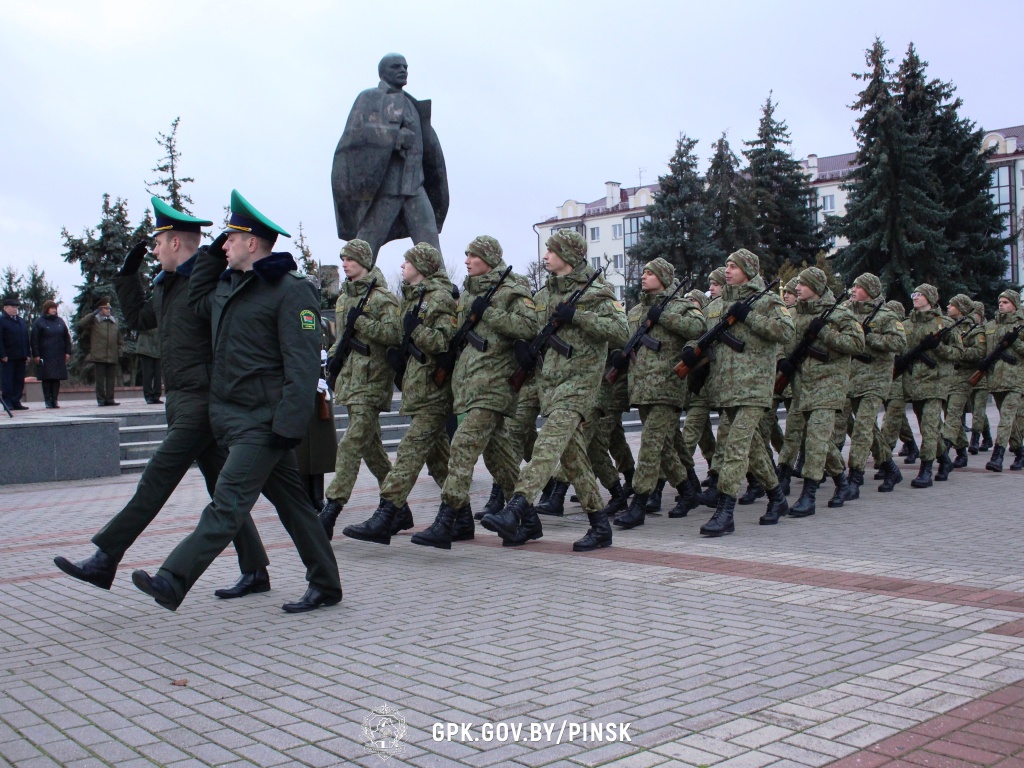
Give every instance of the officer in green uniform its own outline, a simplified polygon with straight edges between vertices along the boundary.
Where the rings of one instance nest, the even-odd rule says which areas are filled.
[[[348,426],[338,446],[334,478],[326,490],[326,503],[319,515],[329,539],[333,537],[334,525],[356,482],[361,460],[365,462],[380,485],[391,469],[391,463],[383,447],[379,419],[380,412],[390,410],[394,389],[394,373],[386,359],[386,348],[399,344],[402,335],[398,300],[388,289],[386,280],[375,264],[370,246],[362,240],[352,239],[341,250],[341,260],[347,278],[336,305],[336,320],[355,330],[354,338],[365,345],[368,354],[363,354],[353,348],[348,350],[347,360],[338,350],[342,334],[328,353],[328,371],[337,375],[335,402],[346,406],[349,414]],[[406,507],[397,518],[393,533],[413,527],[412,514]],[[361,313],[357,306],[375,280],[375,285]]]
[[[512,497],[500,513],[484,516],[483,526],[501,535],[504,545],[520,545],[542,536],[542,526],[532,504],[560,462],[574,484],[591,526],[586,536],[574,543],[574,551],[586,551],[611,545],[612,534],[586,451],[583,420],[593,412],[609,347],[621,347],[627,341],[627,328],[624,314],[609,285],[593,283],[574,306],[565,302],[594,274],[586,259],[586,241],[574,230],[559,230],[546,241],[545,266],[549,273],[545,287],[537,295],[537,305],[546,304],[549,319],[557,325],[559,338],[573,349],[567,358],[549,350],[538,372],[542,414],[547,418],[537,437],[532,459],[521,472]],[[528,352],[528,345],[521,345],[520,363],[536,364],[521,357]]]
[[[963,346],[963,355],[953,366],[952,383],[946,405],[942,437],[947,449],[954,448],[957,458],[949,465],[940,468],[934,479],[941,480],[948,476],[948,469],[966,467],[968,462],[968,441],[963,423],[972,395],[969,379],[974,372],[979,361],[984,357],[986,348],[984,327],[975,321],[973,300],[965,294],[956,294],[947,305],[947,315],[955,321],[962,317],[967,319],[955,332],[959,335]]]
[[[229,227],[197,261],[189,286],[189,305],[193,312],[212,323],[213,353],[210,393],[210,419],[215,438],[228,452],[210,503],[203,511],[196,529],[177,546],[154,576],[140,569],[132,574],[134,584],[168,610],[176,610],[197,579],[236,535],[261,492],[271,501],[306,567],[310,586],[299,601],[282,606],[286,612],[302,612],[340,603],[342,592],[335,556],[301,481],[294,450],[306,433],[311,418],[319,375],[320,323],[317,291],[288,254],[271,252],[278,234],[289,235],[250,205],[237,191],[232,191]]]
[[[475,238],[466,248],[467,275],[458,305],[458,326],[471,316],[479,319],[474,329],[479,344],[470,343],[460,352],[452,376],[453,410],[458,420],[458,427],[451,442],[448,475],[442,487],[439,511],[430,527],[413,535],[412,543],[449,550],[455,538],[468,538],[473,524],[469,493],[475,463],[482,454],[489,472],[507,497],[511,496],[518,478],[520,461],[504,428],[504,419],[515,414],[516,394],[507,380],[516,368],[511,349],[515,340],[533,338],[537,331],[537,315],[534,302],[524,280],[510,275],[498,288],[489,302],[483,296],[497,284],[506,268],[500,244],[494,237],[485,235]]]
[[[985,385],[992,394],[999,412],[999,423],[991,459],[986,465],[987,470],[1001,472],[1007,446],[1015,447],[1013,440],[1016,423],[1020,416],[1022,399],[1024,399],[1024,366],[1019,364],[1024,357],[1024,334],[1005,352],[1010,359],[997,359],[985,378]],[[996,316],[985,325],[986,354],[995,349],[1005,334],[1024,322],[1020,296],[1016,291],[1006,290],[999,294]]]
[[[457,328],[457,305],[452,294],[452,285],[444,269],[440,252],[429,243],[420,243],[407,251],[402,267],[403,281],[400,313],[403,333],[423,356],[421,360],[411,353],[405,361],[406,367],[401,381],[402,397],[400,413],[412,417],[409,426],[398,447],[394,465],[381,485],[379,507],[366,522],[345,527],[343,534],[350,538],[384,544],[397,532],[395,524],[404,509],[408,509],[406,502],[424,464],[437,484],[442,487],[448,475],[449,444],[444,425],[452,411],[451,383],[447,380],[439,388],[432,377],[437,366],[437,355],[447,351]],[[469,525],[458,540],[473,538],[473,526]]]
[[[209,372],[212,356],[209,321],[196,317],[188,307],[189,281],[197,258],[202,228],[213,223],[187,215],[152,197],[155,216],[154,254],[162,268],[152,284],[153,299],[146,301],[146,288],[138,271],[148,250],[144,242],[133,247],[113,281],[127,326],[136,330],[157,329],[163,353],[163,373],[166,385],[167,434],[145,467],[133,498],[91,539],[97,550],[91,557],[76,563],[59,556],[54,559],[56,565],[71,576],[109,590],[119,561],[153,520],[194,462],[199,466],[211,497],[227,453],[216,445],[209,421]],[[217,591],[218,597],[231,598],[269,590],[268,557],[250,515],[246,514],[234,542],[242,575],[235,587]]]

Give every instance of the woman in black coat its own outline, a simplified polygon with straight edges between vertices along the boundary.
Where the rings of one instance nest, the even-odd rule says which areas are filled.
[[[31,345],[33,358],[36,365],[36,376],[41,382],[46,408],[60,408],[57,403],[61,380],[69,379],[67,366],[72,350],[72,343],[69,330],[65,322],[57,314],[57,303],[49,299],[42,306],[42,315],[36,319],[31,332]]]

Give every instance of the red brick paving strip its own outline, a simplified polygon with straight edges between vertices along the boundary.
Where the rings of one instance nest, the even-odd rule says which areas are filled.
[[[1024,683],[1016,683],[874,744],[861,751],[829,764],[828,768],[968,768],[972,766],[997,766],[1001,768],[1024,768]]]

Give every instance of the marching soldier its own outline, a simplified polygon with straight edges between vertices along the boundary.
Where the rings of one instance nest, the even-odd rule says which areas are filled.
[[[702,442],[709,446],[706,435],[711,432],[711,410],[717,410],[717,406],[714,402],[716,390],[710,374],[704,384],[697,393],[690,390],[686,417],[684,421],[682,435],[685,449],[691,458],[695,455],[696,448]],[[718,323],[724,310],[721,296],[725,283],[725,266],[712,270],[709,279],[710,300],[702,309],[707,328]],[[704,454],[708,467],[708,475],[705,482],[706,490],[698,494],[697,501],[700,505],[716,507],[718,495],[718,466],[720,462],[718,451],[719,440],[713,436],[710,444],[713,448],[710,453]]]
[[[1024,393],[1024,368],[1019,363],[1024,357],[1024,338],[1019,337],[1005,353],[1010,359],[1000,357],[995,360],[985,380],[985,385],[993,397],[999,412],[999,424],[991,458],[985,468],[991,471],[1001,472],[1007,446],[1012,444],[1013,432],[1020,414],[1022,397]],[[999,294],[997,314],[985,326],[986,352],[992,353],[1005,335],[1024,322],[1024,314],[1021,310],[1020,296],[1016,291],[1006,290]]]
[[[804,413],[795,412],[792,406],[798,379],[791,378],[781,395],[787,411],[786,425],[782,448],[779,453],[777,472],[784,493],[787,497],[791,489],[791,477],[800,476],[803,464],[805,428],[806,424]],[[798,277],[793,277],[786,284],[783,290],[783,301],[792,314],[796,314]],[[793,352],[799,341],[799,336],[795,334],[789,344],[780,347],[780,358],[784,358]]]
[[[874,479],[883,481],[877,491],[882,492],[892,492],[896,484],[902,482],[903,476],[892,455],[899,435],[903,435],[913,442],[913,435],[905,436],[903,430],[909,430],[906,417],[906,398],[904,392],[904,372],[895,377],[890,373],[891,383],[884,403],[885,407],[881,431],[881,443],[888,447],[888,452],[878,446],[873,456],[876,468]],[[905,309],[900,301],[890,300],[885,303],[885,309],[892,312],[904,328],[904,338],[906,334],[904,322],[906,315]],[[891,457],[886,463],[883,458],[887,452]],[[903,445],[908,445],[906,438]],[[916,443],[913,444],[916,452]]]
[[[966,322],[957,329],[963,348],[962,358],[953,365],[952,383],[947,401],[942,437],[947,451],[953,447],[957,457],[952,463],[940,468],[934,479],[942,480],[947,478],[949,469],[966,467],[968,462],[967,453],[968,441],[964,427],[965,413],[969,406],[972,394],[969,380],[976,368],[977,363],[985,356],[985,329],[975,321],[973,300],[965,294],[956,294],[947,305],[947,316],[954,320],[967,317]]]
[[[391,463],[383,447],[379,419],[380,411],[390,410],[394,389],[394,373],[386,359],[386,348],[400,343],[402,329],[399,319],[399,301],[389,290],[384,276],[376,266],[370,246],[362,240],[352,239],[341,250],[342,267],[347,277],[336,305],[336,318],[339,325],[339,339],[329,351],[328,372],[337,378],[334,401],[347,407],[349,418],[347,428],[338,446],[335,476],[326,491],[326,502],[319,517],[329,539],[333,538],[335,522],[349,498],[357,478],[361,460],[365,462],[380,485],[391,469]],[[394,520],[395,527],[391,535],[414,526],[411,513],[405,506]],[[352,344],[346,349],[339,349],[347,334],[360,343],[361,349]],[[358,306],[365,297],[361,312]]]
[[[989,451],[994,444],[987,414],[987,405],[989,393],[986,387],[985,378],[980,381],[972,390],[972,401],[971,405],[972,417],[972,434],[968,450],[971,455]],[[975,321],[980,326],[984,327],[986,322],[986,312],[983,303],[976,300],[973,305]]]

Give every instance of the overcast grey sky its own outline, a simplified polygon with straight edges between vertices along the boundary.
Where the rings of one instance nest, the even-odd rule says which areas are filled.
[[[2,0],[0,34],[0,266],[39,264],[69,302],[81,274],[62,260],[61,227],[77,234],[99,222],[102,193],[125,197],[135,223],[150,203],[144,186],[161,152],[154,139],[178,115],[183,171],[197,180],[191,189],[195,212],[219,223],[233,187],[294,235],[301,220],[315,257],[336,264],[338,251],[329,177],[333,153],[355,95],[377,83],[376,64],[390,50],[404,54],[410,63],[409,94],[433,101],[433,120],[447,159],[452,205],[440,240],[447,259],[460,259],[467,241],[484,232],[501,240],[508,261],[521,269],[537,254],[533,226],[568,198],[588,201],[601,197],[608,179],[630,186],[663,174],[680,130],[697,139],[705,164],[713,141],[725,130],[737,153],[755,132],[761,104],[772,90],[799,157],[854,151],[852,102],[860,86],[850,75],[864,70],[864,52],[879,35],[898,62],[912,40],[934,76],[955,82],[968,115],[986,129],[1022,124],[1015,50],[1005,33],[1014,4],[984,10],[958,2],[605,2],[328,2],[311,0],[148,3],[122,0],[30,3]],[[409,241],[382,248],[381,267],[390,279]]]

